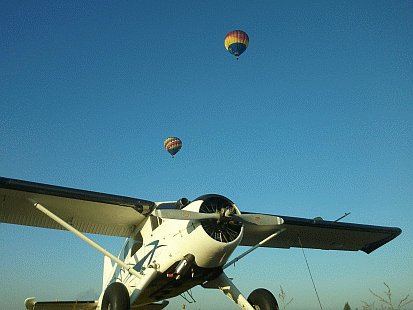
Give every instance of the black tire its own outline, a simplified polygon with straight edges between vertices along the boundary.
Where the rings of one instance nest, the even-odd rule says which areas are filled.
[[[118,282],[113,282],[115,283],[110,284],[105,291],[102,301],[102,305],[101,310],[130,310],[130,297],[127,289],[122,283]]]
[[[256,310],[279,310],[278,304],[275,298],[271,292],[265,289],[262,288],[252,291],[247,300]]]

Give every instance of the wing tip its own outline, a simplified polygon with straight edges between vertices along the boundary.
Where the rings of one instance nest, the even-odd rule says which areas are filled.
[[[387,237],[373,243],[369,244],[368,244],[361,249],[359,249],[367,254],[369,254],[371,253],[380,247],[394,239],[401,234],[402,230],[399,228],[395,227],[387,228],[388,229],[392,229],[392,230],[391,234]]]

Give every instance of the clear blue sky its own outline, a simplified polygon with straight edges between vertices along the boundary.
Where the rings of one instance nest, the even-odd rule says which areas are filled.
[[[190,200],[207,193],[222,194],[234,201],[241,210],[311,218],[320,216],[327,220],[334,220],[351,211],[346,221],[403,228],[403,235],[371,254],[310,250],[306,253],[324,310],[342,309],[346,301],[354,309],[374,300],[368,288],[383,295],[385,281],[391,288],[396,302],[413,292],[413,231],[411,223],[413,216],[413,154],[412,3],[408,1],[162,1],[64,1],[4,1],[0,6],[0,176],[121,195],[156,201],[174,200],[185,196]],[[37,300],[94,299],[100,292],[104,256],[68,232],[0,224],[1,270],[0,309],[23,309],[24,298],[35,296]],[[319,308],[301,250],[258,249],[227,271],[246,296],[257,287],[270,288],[278,297],[280,284],[292,301],[289,310]],[[193,289],[197,303],[186,309],[238,309],[220,291]],[[224,48],[224,39],[227,33],[238,28],[249,34],[250,45],[238,61]],[[179,136],[183,142],[182,150],[172,160],[162,145],[168,136]],[[123,243],[123,239],[92,235],[92,239],[116,254]],[[181,309],[184,300],[179,297],[171,301],[170,309]]]

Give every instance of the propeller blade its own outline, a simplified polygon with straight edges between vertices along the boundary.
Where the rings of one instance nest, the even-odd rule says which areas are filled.
[[[284,223],[283,219],[277,216],[268,215],[260,214],[232,214],[231,217],[233,220],[242,222],[247,225],[280,225]]]
[[[201,213],[197,212],[189,211],[174,209],[160,209],[153,211],[153,213],[152,214],[158,217],[169,219],[184,220],[197,220],[214,219],[218,220],[221,216],[217,213]]]
[[[157,209],[152,212],[152,214],[158,217],[169,219],[184,220],[204,220],[211,219],[219,221],[224,220],[230,220],[243,223],[247,225],[281,225],[285,221],[281,218],[276,216],[260,214],[232,214],[229,216],[225,217],[217,213],[202,213],[190,211],[175,209]]]

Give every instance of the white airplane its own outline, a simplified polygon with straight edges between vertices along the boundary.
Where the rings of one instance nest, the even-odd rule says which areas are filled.
[[[234,203],[225,197],[213,194],[202,196],[190,202],[185,198],[172,202],[154,202],[138,199],[42,184],[0,177],[1,222],[31,226],[69,230],[105,255],[102,292],[98,300],[65,302],[35,302],[34,298],[25,299],[25,307],[32,310],[51,309],[109,309],[113,310],[140,309],[162,309],[168,305],[167,299],[177,296],[198,285],[211,289],[218,289],[244,310],[278,310],[277,302],[272,293],[265,289],[256,289],[246,299],[226,275],[224,270],[244,256],[260,246],[276,248],[302,247],[329,250],[362,251],[368,254],[395,238],[401,233],[401,229],[394,227],[385,227],[326,221],[319,218],[311,219],[240,212]],[[82,234],[87,233],[127,237],[125,243],[118,257],[113,255]],[[239,245],[251,247],[243,254],[230,261],[230,256]]]

